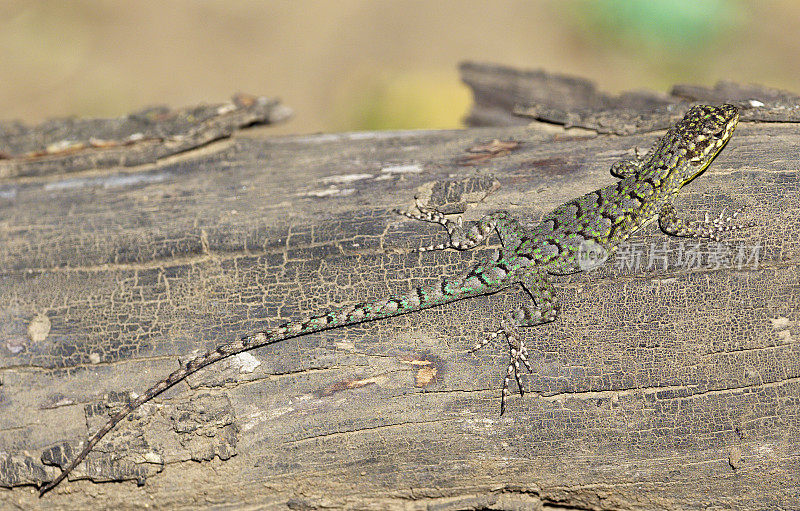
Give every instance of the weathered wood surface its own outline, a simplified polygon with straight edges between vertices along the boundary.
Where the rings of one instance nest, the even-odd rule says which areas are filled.
[[[760,244],[759,265],[686,267],[675,260],[682,244],[651,227],[633,240],[644,253],[641,267],[608,263],[599,270],[556,280],[563,316],[552,325],[524,331],[534,372],[523,380],[533,392],[511,398],[506,415],[499,417],[499,388],[507,361],[504,348],[488,346],[474,356],[466,351],[524,297],[513,290],[391,319],[290,340],[211,366],[151,402],[109,434],[71,480],[38,501],[33,486],[57,474],[52,466],[104,421],[111,409],[176,369],[179,360],[248,332],[338,304],[379,297],[462,269],[481,256],[481,251],[414,254],[408,250],[442,237],[436,228],[391,215],[390,208],[411,205],[415,194],[474,220],[492,210],[507,209],[530,224],[564,201],[613,182],[608,170],[613,161],[649,147],[660,131],[621,136],[548,125],[443,131],[269,137],[269,128],[235,132],[231,138],[141,166],[70,169],[33,175],[22,172],[0,179],[0,488],[0,508],[242,506],[265,508],[610,509],[797,509],[800,496],[800,180],[797,123],[748,122],[747,109],[735,136],[706,174],[685,189],[678,209],[693,217],[742,206],[758,226],[725,241],[733,253]],[[519,146],[486,158],[467,150],[497,140],[519,142]],[[647,267],[651,242],[660,250],[666,241],[670,265]]]
[[[59,175],[91,169],[102,169],[118,166],[130,167],[152,163],[169,156],[200,147],[213,141],[229,137],[236,130],[256,124],[274,124],[288,118],[293,112],[277,100],[237,93],[228,103],[173,109],[162,106],[151,107],[122,118],[108,119],[58,119],[35,126],[29,126],[18,121],[0,121],[0,178]]]
[[[753,122],[800,122],[800,96],[787,91],[756,85],[743,85],[725,81],[717,83],[714,88],[678,84],[667,94],[650,91],[637,91],[625,92],[616,96],[597,90],[593,82],[577,77],[547,73],[541,70],[521,70],[500,65],[465,62],[460,67],[462,78],[473,90],[475,102],[466,120],[469,125],[477,127],[527,125],[531,119],[563,126],[587,128],[599,133],[613,133],[621,135],[650,132],[667,128],[680,118],[688,104],[727,101],[750,107],[741,111],[741,120]]]

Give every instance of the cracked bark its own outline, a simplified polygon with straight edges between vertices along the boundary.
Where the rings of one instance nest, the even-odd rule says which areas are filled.
[[[797,161],[800,132],[792,113],[765,92],[762,108],[745,108],[737,133],[710,169],[683,192],[677,206],[691,218],[742,205],[759,226],[727,239],[724,248],[761,245],[759,267],[628,267],[611,261],[598,271],[555,279],[563,314],[554,324],[524,331],[535,371],[523,379],[531,393],[510,399],[505,417],[497,416],[506,352],[488,347],[473,356],[466,351],[525,296],[513,290],[400,317],[290,340],[205,369],[140,409],[101,442],[86,468],[40,503],[28,487],[57,473],[40,459],[63,459],[117,407],[175,369],[179,360],[245,333],[333,305],[375,298],[461,270],[482,256],[480,251],[413,254],[408,249],[441,239],[438,229],[392,216],[391,208],[412,206],[414,194],[471,220],[493,210],[508,209],[529,225],[564,201],[613,182],[608,170],[613,161],[649,146],[684,105],[681,98],[666,101],[679,110],[658,114],[662,101],[580,103],[561,82],[530,76],[529,87],[553,87],[536,95],[538,124],[463,130],[271,137],[268,130],[235,130],[229,138],[166,158],[158,143],[149,164],[117,167],[125,147],[113,146],[114,158],[103,158],[101,147],[82,147],[77,154],[11,158],[0,181],[0,482],[0,506],[85,508],[101,499],[109,506],[220,504],[300,508],[330,507],[535,509],[559,506],[581,509],[746,508],[791,508],[800,492],[799,432],[800,188]],[[632,242],[677,253],[682,244],[649,227]],[[739,99],[734,89],[684,89],[708,102]],[[506,115],[530,120],[530,107],[507,99]],[[620,126],[646,126],[615,137],[591,126],[599,118],[611,133],[625,132]],[[559,118],[584,129],[562,129]],[[626,124],[614,126],[615,111]]]

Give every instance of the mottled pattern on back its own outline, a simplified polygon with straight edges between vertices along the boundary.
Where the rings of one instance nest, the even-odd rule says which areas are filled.
[[[550,273],[561,274],[579,271],[577,256],[582,244],[588,241],[596,243],[611,253],[624,241],[642,227],[656,219],[665,205],[670,204],[680,188],[702,172],[730,138],[738,120],[738,110],[730,104],[720,107],[698,106],[691,109],[682,120],[670,129],[643,158],[616,163],[612,172],[624,178],[616,183],[565,203],[543,218],[542,222],[532,230],[534,253],[540,256],[541,263]]]

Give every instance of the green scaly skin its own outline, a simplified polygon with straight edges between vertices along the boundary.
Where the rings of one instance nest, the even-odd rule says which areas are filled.
[[[419,214],[395,211],[410,218],[443,225],[449,233],[449,243],[424,247],[420,251],[448,249],[466,250],[479,245],[494,231],[499,235],[503,248],[469,270],[455,277],[445,277],[433,285],[415,288],[405,294],[376,301],[338,308],[309,318],[245,336],[195,358],[128,404],[91,437],[83,449],[58,477],[41,489],[40,496],[57,486],[88,454],[103,436],[137,408],[201,368],[237,353],[315,332],[396,316],[475,296],[490,294],[519,283],[531,297],[534,304],[520,307],[502,321],[502,326],[474,347],[473,352],[503,334],[511,352],[501,396],[501,415],[504,411],[510,380],[514,377],[521,395],[520,361],[530,370],[527,349],[515,333],[516,327],[530,327],[553,321],[558,317],[559,304],[548,274],[560,275],[582,271],[578,255],[588,244],[611,253],[624,241],[643,226],[657,218],[662,231],[671,235],[718,239],[722,232],[749,226],[734,224],[735,216],[700,222],[690,222],[679,219],[672,203],[680,188],[702,173],[728,141],[738,121],[738,108],[727,104],[719,107],[695,106],[643,156],[615,163],[610,171],[622,179],[615,184],[564,203],[547,216],[529,232],[505,211],[488,215],[467,230],[460,221],[447,220],[442,213],[418,204]]]

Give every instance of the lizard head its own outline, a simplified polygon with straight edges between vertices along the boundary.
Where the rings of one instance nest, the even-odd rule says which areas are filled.
[[[683,118],[673,129],[680,138],[681,152],[685,151],[685,157],[689,164],[684,176],[684,185],[705,170],[714,158],[729,140],[738,122],[739,117],[737,107],[729,104],[724,104],[718,107],[705,105],[700,105],[692,107]]]

